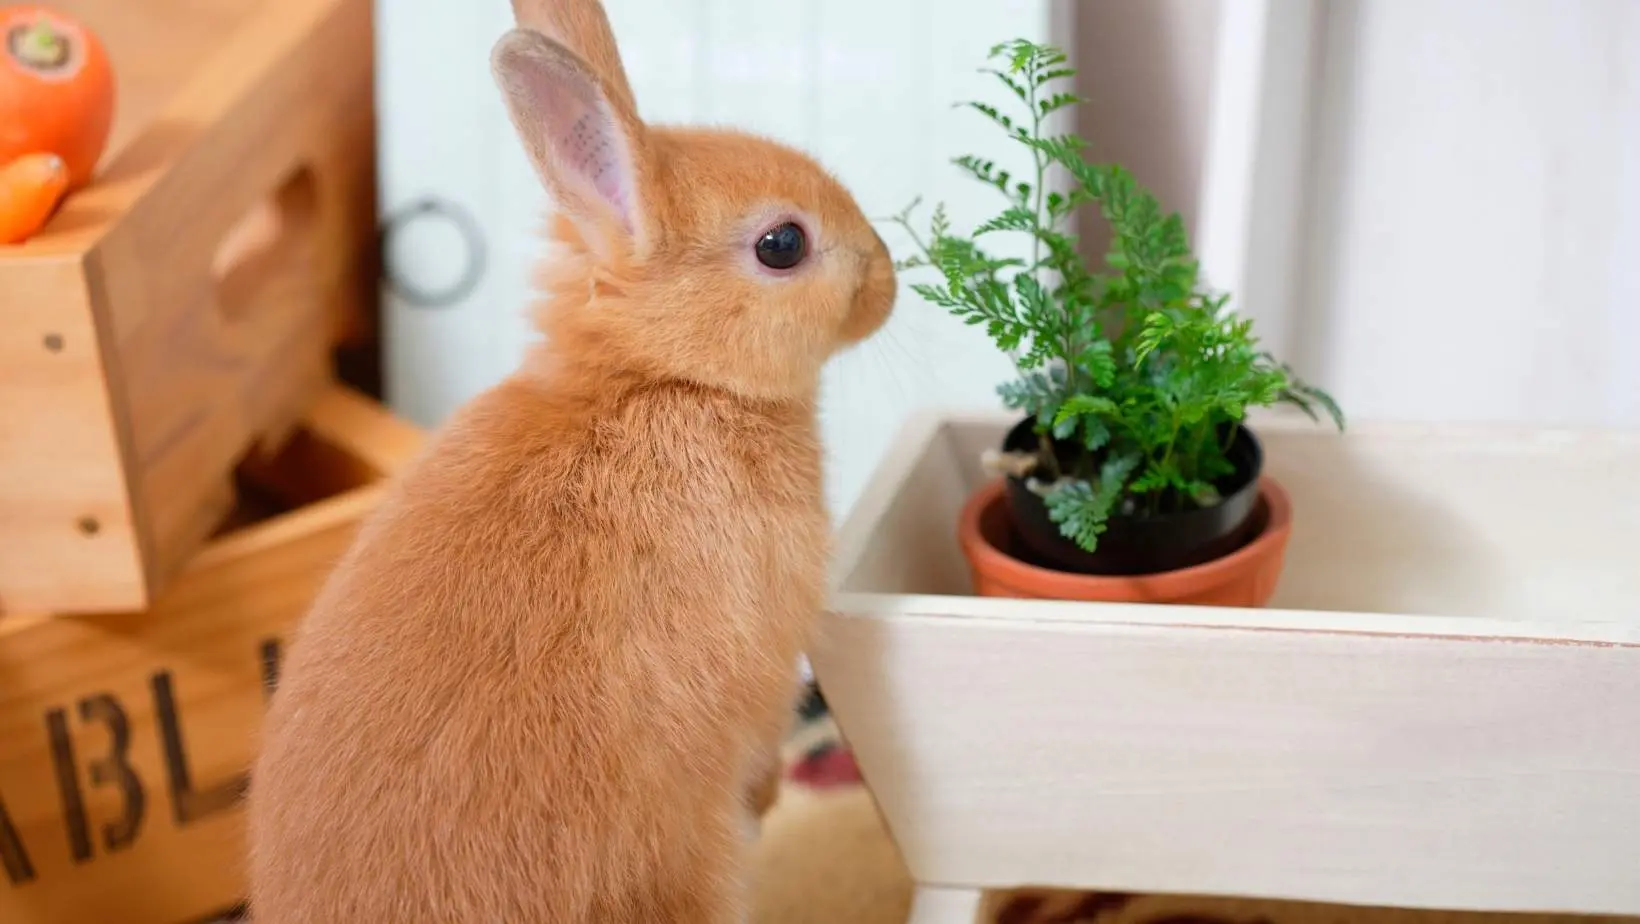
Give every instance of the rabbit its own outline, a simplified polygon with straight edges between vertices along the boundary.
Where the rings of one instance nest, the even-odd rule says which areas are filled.
[[[871,337],[893,312],[897,280],[887,248],[846,188],[809,156],[770,140],[726,129],[648,126],[640,118],[606,14],[597,0],[513,0],[514,25],[495,43],[489,63],[517,137],[556,208],[548,227],[558,256],[542,265],[537,326],[544,335],[508,376],[455,411],[387,487],[294,631],[261,733],[247,797],[248,915],[258,924],[687,924],[744,920],[744,860],[796,700],[798,663],[824,602],[830,538],[816,410],[821,371],[830,357]]]

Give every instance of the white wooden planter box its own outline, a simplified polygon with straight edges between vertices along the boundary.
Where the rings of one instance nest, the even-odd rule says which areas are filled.
[[[836,592],[812,666],[918,885],[920,920],[967,920],[975,889],[1026,885],[1247,896],[1434,908],[1640,914],[1640,435],[1356,425],[1348,435],[1278,418],[1259,420],[1269,471],[1290,490],[1296,515],[1284,579],[1268,610],[1022,601],[973,597],[954,529],[959,507],[981,480],[980,450],[997,444],[1013,416],[978,414],[916,420],[889,451],[840,535]]]

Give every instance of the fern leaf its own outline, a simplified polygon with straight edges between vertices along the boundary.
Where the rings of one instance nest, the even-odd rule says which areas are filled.
[[[1038,105],[1042,115],[1047,115],[1071,105],[1077,104],[1084,101],[1081,97],[1073,93],[1059,93],[1040,101]]]
[[[1019,99],[1023,102],[1028,100],[1028,92],[1025,87],[1018,83],[1007,72],[986,68],[981,71],[993,75]]]
[[[1035,215],[1030,209],[1023,206],[1015,206],[978,226],[971,235],[975,238],[1000,231],[1031,231],[1035,225]]]
[[[1124,492],[1128,478],[1139,462],[1138,456],[1113,454],[1102,466],[1096,484],[1083,479],[1070,479],[1061,482],[1047,492],[1044,498],[1051,520],[1058,525],[1062,534],[1087,552],[1096,552],[1099,538],[1108,528],[1108,521]]]
[[[956,105],[960,108],[968,108],[980,113],[990,121],[1010,132],[1014,130],[1015,126],[1012,118],[1001,112],[994,106],[976,101],[967,101]]]
[[[1116,404],[1108,398],[1084,394],[1076,394],[1068,397],[1061,405],[1055,417],[1055,424],[1078,417],[1113,414],[1118,410]]]

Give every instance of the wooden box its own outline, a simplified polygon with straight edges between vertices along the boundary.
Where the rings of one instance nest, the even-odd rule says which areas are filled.
[[[1435,909],[1640,914],[1634,848],[1640,835],[1640,454],[1640,435],[1354,424],[1348,436],[1276,418],[1259,421],[1269,472],[1291,492],[1295,518],[1283,580],[1267,610],[977,598],[954,532],[959,507],[982,479],[980,451],[996,445],[1014,417],[979,413],[919,420],[890,451],[841,532],[833,606],[810,660],[914,878],[927,886],[916,921],[966,921],[982,888],[1043,886],[1127,892],[1243,896]]]
[[[277,443],[327,384],[333,346],[363,333],[375,300],[372,6],[368,0],[56,0],[50,6],[77,17],[104,38],[117,75],[117,118],[99,174],[29,243],[0,249],[0,521],[0,612],[122,611],[146,608],[232,506],[231,471],[250,451]]]
[[[101,616],[0,616],[0,920],[8,924],[186,924],[232,907],[244,899],[241,793],[268,691],[277,676],[280,646],[381,492],[380,482],[417,449],[420,434],[351,392],[335,390],[323,397],[279,456],[253,469],[255,490],[244,493],[300,507],[226,533],[194,559],[151,611]]]

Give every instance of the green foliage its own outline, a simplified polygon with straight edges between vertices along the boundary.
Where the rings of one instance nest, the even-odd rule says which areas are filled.
[[[897,263],[898,269],[928,268],[939,280],[912,285],[915,292],[969,325],[979,326],[1015,363],[1019,376],[998,389],[1005,405],[1032,417],[1042,444],[1038,466],[1047,509],[1066,537],[1092,552],[1112,515],[1122,511],[1146,515],[1218,502],[1215,485],[1234,469],[1225,454],[1248,407],[1289,403],[1319,421],[1318,408],[1341,430],[1345,420],[1336,402],[1259,347],[1249,320],[1226,310],[1227,296],[1204,292],[1181,216],[1163,211],[1155,197],[1119,165],[1089,163],[1081,153],[1085,143],[1074,135],[1044,135],[1046,118],[1080,99],[1050,86],[1075,74],[1062,51],[1017,39],[992,48],[988,69],[1013,99],[1009,110],[982,102],[963,103],[1031,153],[1032,175],[1016,178],[989,158],[967,155],[953,159],[959,169],[1004,197],[1001,211],[966,234],[955,233],[943,206],[935,207],[925,236],[910,223],[917,201],[893,219],[911,234],[919,253]],[[1066,226],[1079,207],[1094,202],[1112,229],[1112,243],[1099,270],[1088,268]],[[1030,258],[998,257],[986,250],[999,235],[1020,235],[1029,243]],[[1069,180],[1067,193],[1047,190],[1056,171]]]

